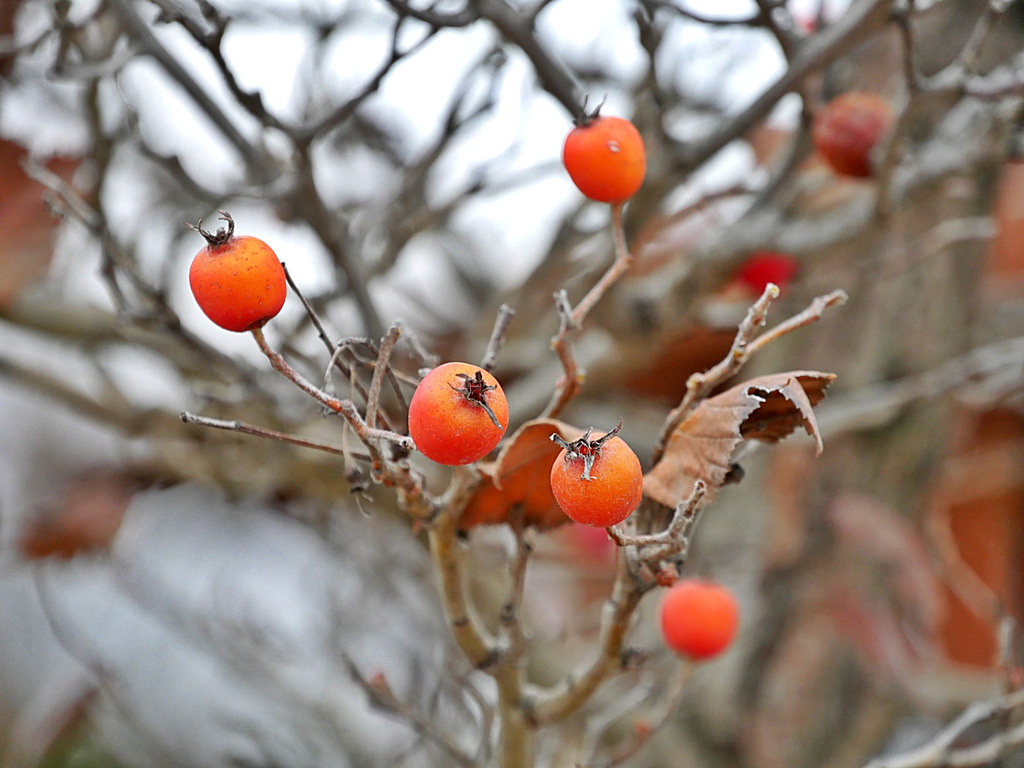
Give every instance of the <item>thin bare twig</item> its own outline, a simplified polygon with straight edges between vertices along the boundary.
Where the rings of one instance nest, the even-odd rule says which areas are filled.
[[[769,282],[762,294],[751,306],[739,326],[731,348],[722,361],[704,373],[693,373],[688,380],[686,393],[679,405],[670,412],[666,418],[665,423],[655,449],[654,462],[658,462],[668,437],[700,400],[707,396],[717,385],[734,375],[740,369],[747,358],[747,349],[765,323],[770,306],[779,295],[779,287]]]
[[[260,349],[268,359],[272,367],[325,407],[343,416],[355,435],[367,449],[372,463],[371,474],[375,481],[396,487],[400,506],[414,518],[427,518],[433,514],[434,502],[425,491],[422,478],[414,474],[405,462],[392,462],[385,458],[378,445],[378,441],[385,441],[397,445],[401,450],[410,451],[416,449],[412,439],[388,430],[372,428],[362,418],[351,400],[336,398],[318,388],[289,366],[282,356],[269,346],[261,329],[254,329],[252,334]]]
[[[632,257],[627,246],[622,217],[622,203],[612,205],[611,225],[615,249],[615,258],[609,268],[572,310],[564,290],[556,292],[555,299],[560,314],[560,326],[558,334],[552,339],[552,347],[562,364],[563,374],[549,403],[542,413],[543,417],[552,418],[558,415],[579,391],[584,377],[577,365],[572,345],[575,335],[581,330],[583,322],[592,309],[632,264]]]
[[[909,93],[914,94],[921,90],[921,77],[917,62],[916,47],[913,30],[912,19],[915,9],[914,0],[907,0],[907,6],[893,16],[901,38],[904,77]]]
[[[508,328],[515,315],[515,310],[506,304],[501,304],[498,309],[498,313],[483,357],[480,364],[481,368],[490,371],[496,363],[497,354],[504,340]]]
[[[271,175],[271,166],[266,160],[264,153],[242,135],[237,126],[185,69],[174,55],[169,52],[153,33],[150,27],[136,12],[129,0],[109,0],[109,4],[120,19],[128,33],[144,53],[156,60],[172,79],[180,85],[220,132],[239,153],[251,171],[262,179]]]
[[[444,13],[431,10],[425,10],[414,8],[409,4],[400,0],[385,0],[401,17],[411,17],[426,23],[435,28],[459,28],[467,26],[479,18],[479,13],[472,8],[472,3],[467,3],[465,8],[459,11]]]
[[[511,527],[514,538],[512,555],[509,564],[509,586],[508,595],[499,615],[500,626],[505,635],[506,647],[503,655],[508,663],[516,663],[526,651],[527,641],[521,619],[526,573],[530,557],[533,551],[533,545],[527,538],[529,533],[519,520],[512,523]]]
[[[378,405],[384,379],[389,368],[389,362],[391,354],[398,339],[401,334],[401,327],[397,324],[390,327],[381,342],[370,385],[366,398],[366,412],[365,419],[368,426],[372,428],[376,426]]]
[[[769,344],[790,333],[814,322],[820,320],[826,310],[831,307],[844,304],[848,299],[846,292],[840,289],[821,296],[815,297],[807,308],[759,336],[748,345],[745,355],[748,359]]]
[[[940,396],[973,383],[984,385],[990,380],[1006,380],[1007,384],[1020,390],[1021,374],[1024,369],[1024,336],[980,347],[954,358],[931,370],[894,381],[875,384],[833,398],[818,409],[818,424],[822,432],[829,435],[878,428],[894,419],[904,407],[919,400]]]
[[[687,556],[694,529],[698,521],[702,503],[707,493],[707,484],[702,480],[697,480],[689,496],[676,506],[672,519],[665,530],[652,534],[631,535],[622,532],[613,526],[608,528],[608,533],[619,547],[636,547],[635,561],[641,568],[649,570],[652,575],[660,572],[670,560],[675,568],[681,566]],[[634,571],[640,572],[635,566]]]
[[[588,765],[603,768],[611,768],[620,765],[640,751],[668,722],[677,710],[686,692],[688,683],[697,665],[687,660],[682,660],[676,664],[660,701],[655,701],[652,707],[632,731],[632,737],[629,742],[616,749],[602,761],[588,761]]]
[[[328,453],[347,456],[351,453],[343,447],[308,439],[292,434],[256,426],[237,420],[225,420],[203,416],[184,411],[179,416],[183,423],[202,426],[275,440]],[[369,456],[363,455],[364,460],[369,461]]]
[[[153,0],[161,9],[161,21],[174,21],[187,31],[196,43],[205,49],[215,64],[223,80],[237,103],[264,126],[275,129],[287,134],[292,129],[267,109],[259,90],[247,91],[242,87],[224,56],[222,45],[228,26],[228,20],[211,4],[207,3],[203,8],[203,18],[213,26],[213,31],[209,32],[191,16],[187,14],[167,0]]]
[[[680,171],[688,172],[700,166],[726,146],[749,131],[766,116],[784,95],[798,88],[804,79],[841,56],[861,41],[865,36],[889,23],[891,9],[897,0],[871,0],[853,4],[848,12],[836,23],[811,38],[794,57],[785,72],[743,111],[725,120],[720,127],[699,143],[680,147],[676,153],[676,164]]]
[[[989,765],[1024,744],[1024,722],[1008,730],[1001,730],[975,743],[965,746],[957,744],[970,729],[980,724],[996,719],[1004,714],[1024,707],[1024,691],[1018,691],[995,698],[971,704],[945,728],[920,747],[892,756],[877,758],[867,763],[866,768],[972,768]]]
[[[607,678],[622,667],[622,656],[631,619],[644,592],[635,586],[632,578],[621,569],[615,581],[611,595],[603,608],[596,655],[582,668],[572,673],[559,685],[551,690],[533,693],[527,696],[523,703],[527,718],[535,726],[540,727],[557,723],[579,710]]]
[[[319,337],[329,353],[334,353],[335,345],[331,340],[318,316],[311,305],[297,285],[294,281],[285,263],[281,262],[283,267],[287,283],[298,298],[302,304],[310,321],[313,325]]]
[[[482,17],[490,21],[505,39],[517,47],[530,60],[541,86],[561,103],[574,118],[578,112],[580,99],[578,86],[569,71],[548,52],[534,32],[532,19],[523,15],[504,0],[478,0],[473,4]]]
[[[390,51],[388,57],[378,68],[360,92],[310,124],[304,126],[296,132],[296,139],[301,143],[308,143],[325,132],[338,126],[353,116],[361,105],[371,96],[378,91],[385,78],[398,62],[419,50],[439,31],[440,27],[434,26],[419,40],[403,51],[398,48],[399,34],[404,22],[405,16],[399,16],[396,20],[392,31]]]
[[[365,677],[348,654],[342,653],[341,658],[351,677],[367,695],[372,705],[405,721],[418,733],[428,739],[443,750],[458,765],[471,768],[477,765],[471,756],[466,754],[451,735],[441,730],[431,718],[421,713],[396,696],[382,673],[377,673],[369,677]]]
[[[665,10],[677,16],[706,26],[727,27],[757,27],[762,26],[761,14],[759,13],[749,16],[737,18],[724,18],[708,16],[679,6],[667,0],[641,0],[641,4],[651,11],[658,10]]]

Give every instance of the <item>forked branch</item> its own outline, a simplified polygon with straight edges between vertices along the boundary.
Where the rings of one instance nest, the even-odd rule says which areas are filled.
[[[764,334],[759,334],[766,323],[768,310],[779,294],[779,288],[770,282],[762,294],[749,309],[739,326],[730,350],[720,362],[706,372],[692,374],[688,380],[686,393],[679,405],[670,412],[666,419],[654,452],[654,463],[661,458],[668,438],[694,407],[720,385],[738,373],[751,357],[770,343],[821,318],[826,308],[845,303],[847,296],[844,291],[838,290],[815,298],[808,307]]]

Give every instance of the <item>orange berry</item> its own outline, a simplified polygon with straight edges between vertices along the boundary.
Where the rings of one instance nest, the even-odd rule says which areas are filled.
[[[617,434],[622,423],[615,430],[590,440],[590,430],[576,441],[568,443],[555,433],[551,438],[564,448],[553,463],[550,476],[551,487],[557,503],[569,518],[578,523],[603,527],[612,526],[627,518],[640,503],[643,492],[642,468],[636,455]]]
[[[679,581],[665,593],[661,602],[661,627],[665,643],[677,653],[694,660],[705,660],[720,654],[729,647],[736,633],[739,622],[739,605],[732,592],[725,587],[714,583],[696,580]]]
[[[222,219],[229,225],[212,234],[198,226],[193,227],[207,239],[207,246],[197,253],[192,262],[189,273],[190,286],[197,303],[210,320],[228,331],[241,332],[257,329],[278,314],[284,303],[287,291],[287,283],[283,266],[274,252],[266,243],[255,237],[234,235],[234,223],[230,215],[222,211]]]
[[[508,403],[501,386],[491,374],[476,366],[458,362],[450,362],[433,369],[419,383],[410,402],[408,414],[409,432],[420,452],[437,463],[451,466],[468,464],[483,458],[497,446],[505,432],[509,418]]]
[[[813,143],[820,154],[837,173],[848,176],[865,178],[873,175],[872,156],[874,149],[888,133],[893,121],[893,115],[889,102],[877,94],[859,91],[849,91],[835,98],[816,113],[812,128]]]
[[[597,115],[583,120],[571,130],[564,142],[562,154],[563,163],[572,180],[584,195],[596,201],[615,204],[624,202],[634,195],[643,183],[646,167],[644,143],[638,130],[630,121],[617,117],[606,117]]]

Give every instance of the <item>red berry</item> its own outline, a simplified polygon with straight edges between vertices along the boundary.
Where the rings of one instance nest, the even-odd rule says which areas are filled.
[[[872,159],[873,150],[888,133],[893,121],[893,114],[888,101],[879,95],[867,92],[851,91],[839,95],[816,113],[812,128],[812,139],[819,153],[837,173],[854,177],[869,177],[873,174]]]
[[[273,250],[263,241],[254,237],[234,235],[234,223],[229,214],[222,212],[228,226],[214,234],[204,231],[199,224],[195,228],[207,239],[207,246],[197,253],[192,262],[189,273],[190,287],[199,306],[214,323],[227,330],[241,332],[256,329],[278,314],[284,303],[287,291],[287,283],[283,267]]]
[[[729,647],[737,631],[739,620],[739,609],[737,601],[731,591],[718,584],[696,580],[679,581],[665,593],[661,602],[661,627],[665,643],[677,653],[694,660],[704,660],[716,656]]]
[[[644,144],[639,132],[630,121],[618,117],[593,116],[582,120],[566,137],[562,153],[563,163],[572,180],[584,195],[596,201],[615,204],[624,202],[634,195],[643,183],[646,167]]]
[[[771,283],[783,288],[794,278],[799,270],[799,263],[797,259],[789,254],[767,251],[752,253],[740,267],[735,274],[735,280],[750,289],[755,295],[760,296],[764,291],[767,285]]]
[[[570,519],[583,524],[604,527],[615,525],[629,516],[637,507],[642,499],[643,487],[642,467],[635,454],[617,434],[622,423],[611,432],[590,440],[590,432],[569,444],[556,434],[551,437],[564,448],[553,463],[550,476],[551,487],[557,503]]]
[[[497,446],[505,432],[509,418],[508,403],[501,387],[492,375],[477,366],[452,361],[433,369],[419,383],[410,402],[408,414],[409,432],[420,452],[437,463],[451,466],[468,464],[483,458]]]

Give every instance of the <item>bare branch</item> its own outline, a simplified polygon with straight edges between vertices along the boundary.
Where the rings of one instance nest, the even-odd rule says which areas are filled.
[[[579,670],[570,674],[562,684],[548,691],[532,694],[527,697],[523,704],[528,720],[536,726],[540,727],[560,722],[580,709],[590,698],[601,684],[622,667],[622,657],[631,618],[639,604],[643,593],[633,585],[631,577],[620,570],[611,595],[604,606],[598,640],[598,650],[594,658]]]
[[[434,36],[440,27],[434,27],[417,42],[405,50],[398,50],[399,32],[403,24],[404,15],[395,20],[390,51],[387,59],[383,62],[360,92],[356,94],[317,120],[295,131],[295,139],[301,143],[308,143],[325,132],[338,126],[353,116],[361,105],[371,96],[378,91],[385,78],[398,62],[419,50]]]
[[[505,663],[515,664],[522,658],[527,649],[527,640],[521,620],[521,613],[525,588],[526,571],[534,546],[527,538],[529,534],[520,521],[512,521],[511,529],[514,537],[512,553],[509,564],[509,585],[508,595],[499,613],[499,624],[506,638],[506,648],[503,655]]]
[[[565,68],[552,57],[540,43],[533,31],[533,22],[531,18],[521,17],[518,11],[503,0],[479,0],[477,4],[480,15],[490,21],[505,39],[517,47],[530,59],[542,87],[558,100],[574,118],[578,114],[580,102],[579,88]]]
[[[835,396],[818,408],[818,423],[822,432],[830,435],[877,428],[891,421],[908,405],[920,400],[939,396],[976,382],[983,389],[989,381],[1003,380],[1019,392],[1021,388],[1021,373],[1024,369],[1024,336],[978,348],[954,358],[931,370],[891,382],[884,382],[860,388],[847,394]]]
[[[762,334],[750,343],[746,350],[746,358],[748,359],[769,344],[792,332],[819,320],[827,309],[835,306],[844,304],[848,298],[846,292],[840,289],[813,299],[810,305],[801,312]]]
[[[222,43],[228,27],[228,20],[215,8],[208,3],[204,8],[204,18],[213,25],[213,32],[208,32],[190,16],[166,0],[152,0],[161,7],[161,21],[173,21],[182,26],[197,43],[206,50],[216,66],[223,80],[237,103],[266,127],[277,129],[285,133],[290,133],[291,129],[267,109],[259,91],[246,91],[241,86],[223,55]]]
[[[261,180],[272,176],[272,166],[267,161],[264,153],[242,135],[239,129],[226,114],[184,68],[175,56],[170,53],[155,36],[147,23],[138,16],[130,0],[110,0],[109,4],[121,20],[129,34],[146,54],[155,59],[171,78],[177,82],[241,156],[250,170]]]
[[[299,144],[297,182],[293,193],[296,206],[304,212],[304,218],[338,265],[347,280],[347,286],[359,311],[367,332],[371,337],[378,338],[384,334],[384,327],[369,291],[365,264],[350,253],[338,229],[339,223],[335,214],[328,209],[317,188],[313,172],[313,165],[309,144]]]
[[[385,0],[401,17],[411,17],[424,22],[436,28],[459,28],[467,26],[479,19],[479,13],[472,8],[472,3],[467,3],[466,7],[460,11],[448,13],[442,13],[429,10],[422,10],[414,8],[407,3],[400,0]]]
[[[639,567],[634,567],[635,575],[648,576],[662,573],[665,566],[679,570],[687,557],[691,539],[707,492],[707,485],[703,480],[697,480],[689,496],[678,504],[671,520],[666,529],[655,534],[629,535],[621,532],[613,526],[607,529],[609,534],[619,547],[636,547],[635,560]]]
[[[660,697],[660,701],[646,702],[648,710],[633,730],[630,741],[611,752],[605,760],[598,762],[588,761],[588,765],[599,765],[603,768],[612,768],[623,763],[642,749],[669,721],[676,712],[687,690],[688,683],[697,665],[687,660],[680,660],[674,667],[670,678],[664,686],[664,691]]]
[[[367,695],[372,705],[381,710],[389,713],[408,723],[416,732],[425,737],[439,747],[458,765],[468,768],[474,768],[477,764],[470,755],[466,754],[451,735],[441,730],[433,720],[402,701],[396,696],[382,673],[377,673],[369,677],[364,676],[350,656],[343,653],[341,657],[346,668],[352,678]]]
[[[458,548],[458,528],[456,516],[446,509],[440,509],[438,516],[429,523],[428,534],[431,552],[441,587],[442,598],[446,614],[454,639],[468,661],[474,668],[485,669],[494,664],[497,658],[497,652],[493,642],[487,635],[468,602],[462,558]],[[456,468],[453,479],[453,484],[473,470],[466,468]]]
[[[515,311],[505,303],[498,307],[498,314],[481,362],[480,367],[488,371],[492,369],[496,362],[497,354],[503,342],[509,325],[515,316]]]
[[[1024,723],[1019,723],[1008,729],[1001,729],[975,743],[965,746],[957,743],[972,728],[1024,707],[1024,691],[1017,691],[1006,695],[970,705],[952,722],[922,746],[893,756],[878,758],[867,763],[866,768],[977,768],[992,764],[1024,744]]]
[[[379,440],[395,445],[403,451],[410,451],[416,449],[412,439],[392,431],[370,427],[361,416],[351,400],[336,398],[318,388],[289,366],[282,356],[270,347],[260,329],[254,329],[252,334],[260,349],[271,363],[272,367],[325,407],[343,416],[355,435],[367,449],[372,464],[371,475],[376,482],[390,485],[396,488],[400,506],[413,517],[421,519],[432,517],[434,510],[434,502],[424,489],[423,479],[412,472],[405,461],[393,462],[385,457],[378,445]]]
[[[710,17],[679,6],[669,0],[640,0],[642,5],[646,7],[651,11],[658,10],[668,11],[676,16],[708,26],[729,27],[741,26],[746,27],[761,27],[761,13],[746,17],[733,19],[727,18]]]
[[[281,263],[289,286],[302,303],[308,317],[316,330],[318,338],[320,338],[329,353],[333,354],[335,350],[335,346],[326,331],[322,323],[303,293],[293,279],[284,262]]]
[[[862,40],[866,35],[878,30],[889,21],[891,9],[896,0],[868,0],[852,5],[848,13],[837,22],[809,40],[794,57],[786,71],[744,111],[728,119],[703,141],[694,145],[681,147],[676,153],[676,164],[681,171],[688,172],[700,166],[724,147],[745,134],[767,115],[781,97],[797,88],[804,78],[838,58]]]
[[[181,421],[187,424],[191,424],[266,438],[329,453],[346,456],[352,453],[343,447],[308,439],[295,435],[252,425],[236,420],[225,420],[193,414],[184,410],[180,415]],[[363,455],[363,459],[368,461],[370,457]]]

